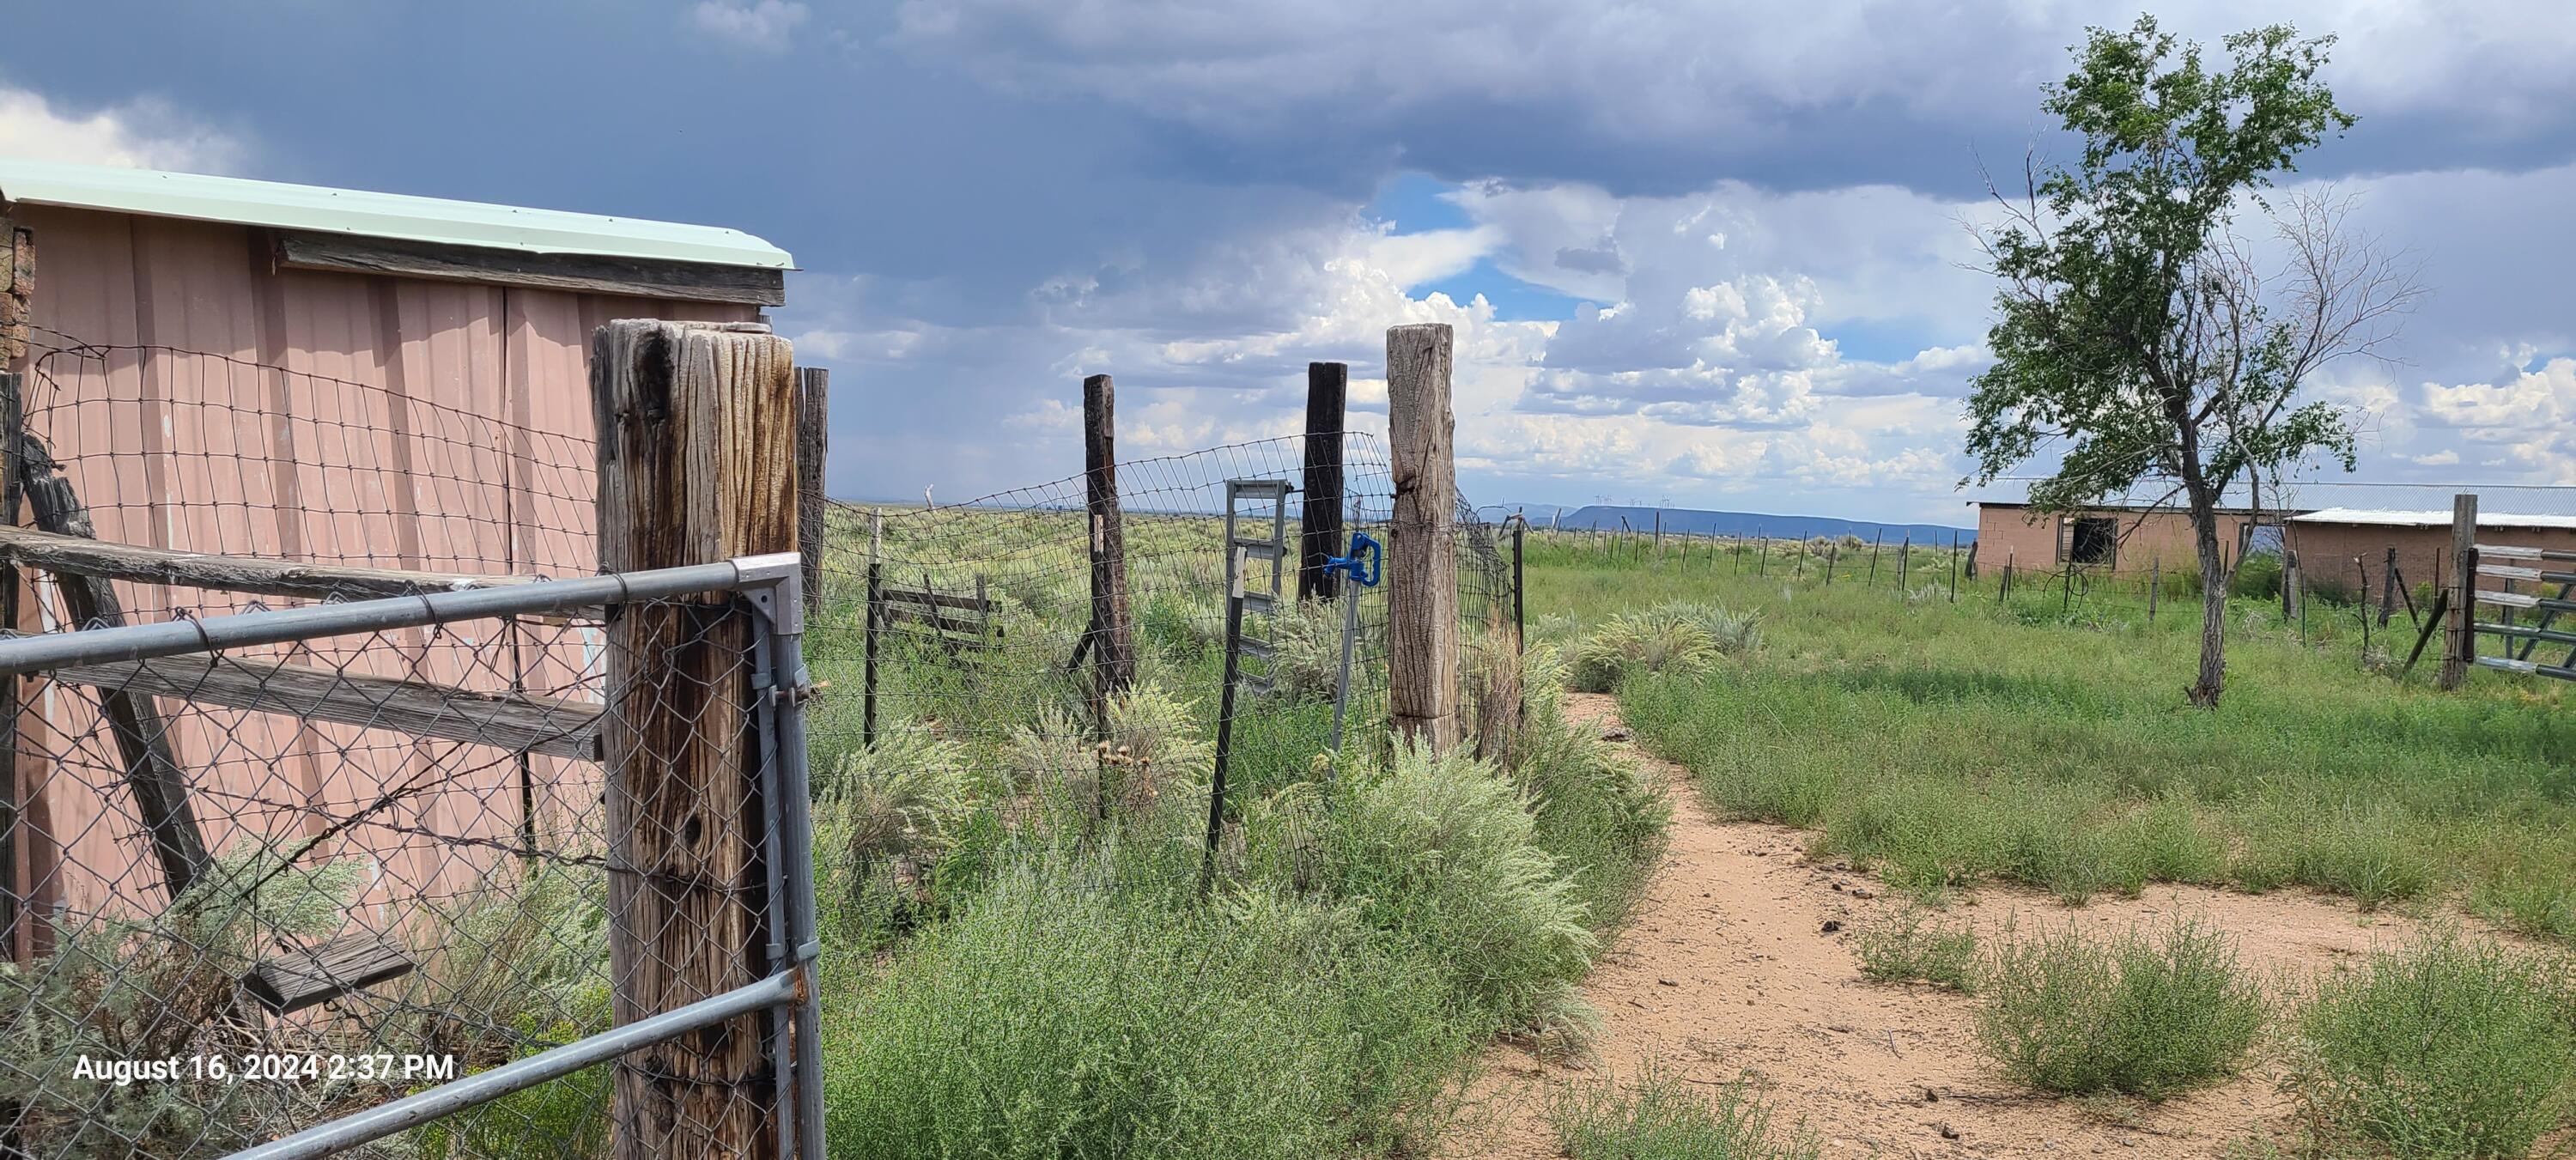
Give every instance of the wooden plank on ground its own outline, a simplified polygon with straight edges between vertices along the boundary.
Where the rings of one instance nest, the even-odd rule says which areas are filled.
[[[421,736],[580,760],[597,760],[599,705],[518,693],[478,691],[434,683],[203,654],[188,654],[143,661],[76,666],[53,671],[54,680],[98,688],[250,711],[284,714],[314,721],[390,730]]]
[[[381,935],[362,932],[296,951],[292,951],[260,960],[243,976],[244,989],[274,1015],[292,1013],[409,973],[417,966],[400,945]]]

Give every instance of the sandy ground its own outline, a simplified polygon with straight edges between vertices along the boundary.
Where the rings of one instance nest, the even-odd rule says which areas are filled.
[[[1604,954],[1584,988],[1604,1020],[1589,1060],[1541,1060],[1519,1046],[1497,1047],[1447,1155],[1498,1159],[1563,1155],[1542,1111],[1553,1085],[1635,1077],[1649,1062],[1686,1081],[1709,1086],[1747,1078],[1775,1104],[1778,1123],[1805,1122],[1829,1157],[2058,1156],[2211,1157],[2252,1136],[2285,1137],[2294,1126],[2295,1105],[2275,1090],[2277,1072],[2265,1065],[2227,1084],[2158,1103],[2040,1098],[2013,1086],[1987,1068],[1971,1037],[1974,1000],[1941,989],[1864,981],[1848,942],[1853,925],[1892,903],[1872,876],[1804,857],[1807,833],[1781,826],[1716,821],[1701,808],[1678,766],[1637,754],[1674,788],[1675,819],[1664,861],[1630,925]],[[2404,916],[2360,913],[2346,900],[2287,892],[2257,896],[2197,888],[2154,887],[2136,900],[2109,898],[2071,909],[2040,893],[1988,886],[1952,909],[1988,932],[2016,913],[2024,926],[2073,922],[2109,931],[2182,911],[2202,916],[2236,936],[2249,969],[2306,976],[2409,933],[2414,922]],[[1568,713],[1623,738],[1612,697],[1571,694]]]

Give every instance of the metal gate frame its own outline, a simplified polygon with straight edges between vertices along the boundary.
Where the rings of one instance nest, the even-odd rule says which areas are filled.
[[[804,703],[813,690],[801,655],[804,612],[800,555],[781,553],[693,566],[86,630],[0,640],[0,680],[73,665],[138,661],[340,635],[419,628],[459,621],[577,611],[676,597],[736,592],[755,621],[752,682],[761,755],[772,940],[766,948],[775,973],[753,983],[234,1153],[230,1160],[306,1160],[336,1154],[740,1015],[773,1010],[768,1048],[779,1079],[774,1113],[781,1160],[821,1160],[823,1153],[816,963],[818,953]]]

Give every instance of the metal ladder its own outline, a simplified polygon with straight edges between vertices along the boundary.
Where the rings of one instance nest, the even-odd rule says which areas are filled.
[[[1224,544],[1226,555],[1226,647],[1206,841],[1200,879],[1202,893],[1211,887],[1224,827],[1231,745],[1238,684],[1266,694],[1273,686],[1277,621],[1285,564],[1285,508],[1292,486],[1284,480],[1239,480],[1227,480]],[[1263,503],[1268,505],[1269,535],[1266,540],[1242,535],[1248,521],[1257,527]],[[1265,617],[1273,635],[1266,639],[1247,635],[1246,620],[1255,614]],[[1269,563],[1266,591],[1255,591],[1251,576],[1256,559]],[[1245,669],[1242,662],[1249,657],[1263,662],[1258,672]]]
[[[1294,489],[1287,480],[1226,480],[1227,594],[1240,603],[1240,616],[1229,618],[1229,671],[1254,693],[1267,694],[1274,688],[1278,618],[1288,564],[1285,521],[1288,498]],[[1255,635],[1253,617],[1260,617],[1261,635]],[[1259,661],[1258,668],[1243,665],[1246,659]]]

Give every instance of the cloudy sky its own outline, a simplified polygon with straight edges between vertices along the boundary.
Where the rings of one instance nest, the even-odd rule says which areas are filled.
[[[1363,421],[1383,426],[1383,328],[1423,320],[1458,327],[1460,471],[1472,499],[1539,504],[1614,501],[1956,522],[1966,382],[1983,366],[1989,283],[1972,270],[1971,226],[1988,218],[1980,167],[2016,171],[2026,150],[2067,153],[2037,106],[2087,23],[2127,24],[2136,8],[2024,0],[1818,4],[1335,0],[1121,3],[1116,0],[595,0],[354,4],[318,0],[20,5],[0,46],[0,151],[729,225],[772,239],[800,261],[780,323],[805,361],[834,368],[836,494],[959,498],[1078,471],[1079,377],[1118,376],[1124,453],[1137,456],[1295,430],[1307,360],[1348,360]],[[2361,413],[2364,480],[2576,484],[2576,12],[2560,0],[2157,4],[2169,28],[2206,41],[2261,18],[2342,37],[2328,78],[2360,126],[2308,157],[2300,178],[2358,197],[2357,224],[2419,263],[2427,298],[2385,362],[2345,361],[2317,389]]]

